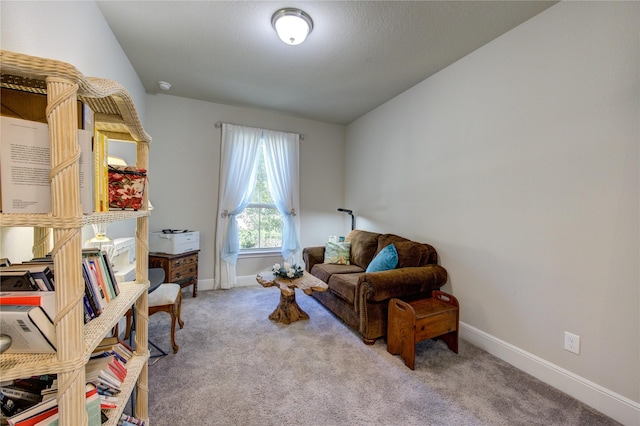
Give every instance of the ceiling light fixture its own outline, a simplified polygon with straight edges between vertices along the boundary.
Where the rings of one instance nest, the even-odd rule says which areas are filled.
[[[281,40],[288,45],[297,45],[303,42],[313,29],[313,22],[310,16],[302,10],[294,8],[284,8],[275,12],[272,17],[272,25]]]

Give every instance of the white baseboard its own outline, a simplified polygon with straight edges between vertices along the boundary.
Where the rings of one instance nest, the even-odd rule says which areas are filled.
[[[214,280],[213,278],[211,279],[199,279],[198,282],[198,291],[213,290],[214,288]]]
[[[251,275],[247,276],[238,276],[237,279],[236,287],[254,286],[258,284],[256,280],[256,275]]]
[[[460,338],[465,340],[565,393],[623,424],[630,426],[640,426],[640,404],[573,373],[467,324],[460,322]]]

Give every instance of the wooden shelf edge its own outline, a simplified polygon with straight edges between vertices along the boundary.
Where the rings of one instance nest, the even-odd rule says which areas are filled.
[[[140,210],[136,211],[126,210],[122,211],[118,210],[103,212],[98,212],[91,214],[68,218],[63,218],[55,217],[48,213],[36,214],[6,213],[0,213],[0,224],[4,227],[33,227],[54,228],[58,229],[65,228],[79,228],[86,225],[101,223],[114,222],[133,219],[150,216],[150,210]]]

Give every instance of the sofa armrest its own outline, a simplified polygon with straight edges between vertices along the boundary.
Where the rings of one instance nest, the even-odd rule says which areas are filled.
[[[425,266],[415,267],[408,267],[384,271],[363,274],[358,283],[358,287],[356,290],[359,300],[356,306],[361,302],[382,302],[394,298],[408,297],[423,294],[431,294],[432,290],[437,290],[445,284],[447,279],[447,272],[442,266],[435,264],[430,264]]]
[[[305,264],[305,268],[309,273],[315,264],[322,263],[324,262],[324,258],[325,246],[317,246],[315,247],[307,247],[303,249],[303,260]]]

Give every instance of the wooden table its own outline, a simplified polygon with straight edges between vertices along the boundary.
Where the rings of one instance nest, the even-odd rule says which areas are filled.
[[[277,277],[270,271],[266,271],[257,275],[256,280],[264,287],[278,286],[281,291],[280,300],[279,304],[272,314],[269,315],[269,319],[278,322],[289,324],[295,321],[309,319],[309,315],[300,308],[296,302],[295,297],[295,289],[299,288],[307,295],[311,295],[313,291],[325,291],[329,288],[326,283],[305,271],[301,278],[292,279]]]
[[[193,285],[192,297],[197,297],[198,273],[198,254],[199,250],[195,250],[179,254],[170,254],[153,252],[149,253],[149,268],[162,268],[165,272],[165,282],[178,284],[183,288]]]

